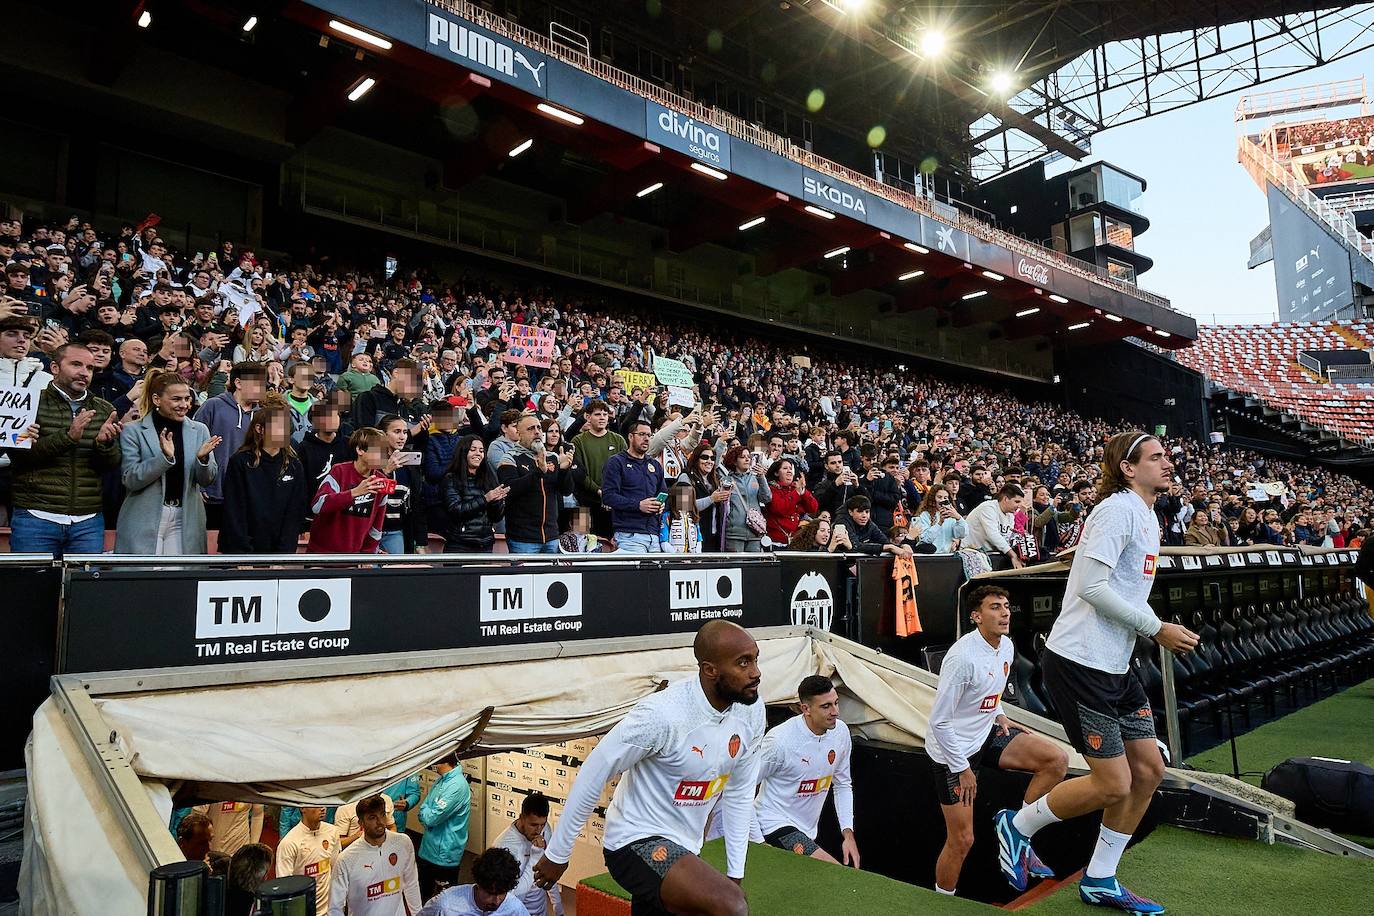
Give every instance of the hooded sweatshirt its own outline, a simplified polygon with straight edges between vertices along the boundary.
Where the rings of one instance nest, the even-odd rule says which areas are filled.
[[[229,460],[239,449],[256,408],[241,408],[231,392],[226,391],[203,404],[196,413],[194,418],[208,427],[211,436],[219,436],[222,441],[213,453],[220,468],[227,468]],[[208,502],[218,503],[223,501],[223,486],[226,475],[222,474],[203,490]]]

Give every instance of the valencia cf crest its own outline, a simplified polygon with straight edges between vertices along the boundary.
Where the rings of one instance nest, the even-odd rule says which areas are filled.
[[[736,757],[741,748],[741,738],[738,734],[734,734],[730,739],[728,745],[728,751],[731,758]]]
[[[323,849],[327,851],[329,848],[329,840],[324,838],[321,842]]]
[[[1086,737],[1087,744],[1095,751],[1100,750],[1102,743],[1102,736],[1095,733],[1089,733]]]
[[[829,764],[833,765],[836,759],[836,753],[834,749],[830,749],[828,753],[827,758]]]
[[[389,863],[393,866],[397,865],[398,859],[398,855],[394,852],[388,856]]]
[[[1009,673],[1009,662],[1004,661],[1003,666],[1004,677]]]

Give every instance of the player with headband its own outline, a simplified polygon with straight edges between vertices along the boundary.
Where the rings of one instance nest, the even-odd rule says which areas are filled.
[[[1083,902],[1135,914],[1163,913],[1163,906],[1127,891],[1115,878],[1120,857],[1163,777],[1164,763],[1155,735],[1153,713],[1143,686],[1128,664],[1141,634],[1177,654],[1194,650],[1199,637],[1181,625],[1161,622],[1148,604],[1160,546],[1159,522],[1152,508],[1158,495],[1170,489],[1172,465],[1159,438],[1137,431],[1112,436],[1106,445],[1096,507],[1088,518],[1072,562],[1061,613],[1054,624],[1041,660],[1044,682],[1072,745],[1088,760],[1090,776],[1063,782],[1032,805],[1015,812],[1005,808],[996,815],[1000,870],[1017,891],[1028,883],[1032,836],[1046,825],[1101,809],[1103,814],[1099,838],[1079,889]]]

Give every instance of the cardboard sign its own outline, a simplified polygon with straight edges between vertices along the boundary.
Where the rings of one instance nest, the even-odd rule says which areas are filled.
[[[29,449],[34,441],[25,435],[26,429],[36,421],[40,388],[27,388],[19,386],[2,386],[0,390],[0,446],[10,448]]]
[[[625,369],[616,369],[613,376],[619,380],[627,395],[631,394],[636,388],[653,391],[656,387],[656,379],[653,373],[638,372]]]
[[[510,325],[507,341],[508,346],[501,356],[507,362],[543,368],[547,368],[551,365],[555,343],[556,332],[551,329],[514,323]]]
[[[694,381],[692,373],[681,361],[660,356],[654,356],[654,374],[659,382],[667,386],[689,388],[693,387]]]
[[[693,410],[696,406],[696,398],[693,389],[669,386],[668,389],[668,402],[669,406],[682,406]]]

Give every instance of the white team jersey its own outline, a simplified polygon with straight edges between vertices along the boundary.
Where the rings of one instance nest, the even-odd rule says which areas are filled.
[[[332,877],[330,916],[343,916],[346,905],[348,916],[402,916],[418,912],[422,904],[413,844],[408,836],[387,830],[381,846],[372,846],[365,837],[359,839],[337,856]]]
[[[757,770],[757,747],[766,728],[763,701],[748,706],[736,704],[719,713],[708,703],[697,676],[692,676],[640,701],[599,743],[582,766],[546,854],[555,864],[569,861],[574,841],[592,812],[607,781],[622,772],[606,820],[604,847],[612,851],[649,836],[662,836],[695,853],[699,853],[708,816],[721,794],[731,832],[727,836],[727,876],[742,877]]]
[[[755,813],[760,831],[765,835],[785,826],[795,826],[814,840],[827,793],[834,786],[836,811],[841,829],[853,828],[853,796],[850,770],[851,738],[848,727],[838,719],[835,728],[819,736],[813,733],[802,716],[798,715],[769,731],[760,746],[760,788],[755,801]]]
[[[303,821],[296,824],[281,840],[276,851],[275,874],[280,877],[291,875],[312,877],[315,881],[317,902],[316,913],[325,914],[329,913],[330,891],[333,865],[340,851],[337,827],[322,820],[316,830],[310,830]]]
[[[356,812],[356,803],[350,803],[338,807],[335,813],[334,824],[338,829],[341,838],[357,833],[361,830],[361,824]],[[386,818],[388,829],[395,830],[394,809],[394,804],[391,798],[384,793],[380,793],[385,802]]]
[[[1113,568],[1107,580],[1112,590],[1133,606],[1142,609],[1142,620],[1157,620],[1147,601],[1155,576],[1160,546],[1159,522],[1153,511],[1134,491],[1125,490],[1108,497],[1093,509],[1086,522],[1075,556],[1088,556]],[[1083,565],[1076,563],[1071,568],[1060,615],[1056,619],[1046,645],[1055,654],[1090,668],[1112,674],[1126,674],[1136,642],[1137,630],[1099,612],[1080,594]]]
[[[510,895],[520,900],[531,916],[547,916],[550,892],[534,884],[533,867],[543,855],[551,836],[551,831],[546,823],[542,835],[543,844],[537,845],[523,835],[512,822],[498,837],[493,846],[506,849],[513,855],[521,870],[519,883]],[[556,904],[556,913],[562,912],[556,887],[553,891]]]
[[[941,663],[937,692],[931,708],[925,748],[931,759],[958,774],[969,767],[968,758],[982,747],[998,715],[1002,713],[1001,699],[1014,658],[1014,645],[1010,637],[1002,636],[996,649],[975,629],[964,635],[951,646]]]
[[[508,894],[495,910],[489,911],[478,908],[473,895],[473,885],[464,885],[456,887],[452,887],[436,895],[419,911],[418,916],[529,916],[528,912],[513,894]]]
[[[194,810],[208,816],[213,826],[212,849],[232,855],[245,845],[256,841],[261,832],[263,820],[263,806],[241,802],[225,801],[195,807]],[[255,817],[257,823],[256,832],[253,828],[252,822]]]

